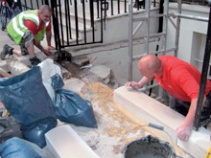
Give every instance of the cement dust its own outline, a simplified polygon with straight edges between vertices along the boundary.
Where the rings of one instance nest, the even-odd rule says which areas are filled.
[[[98,129],[85,129],[87,128],[72,126],[82,138],[100,157],[105,158],[114,158],[112,157],[118,158],[123,157],[126,146],[131,142],[138,139],[146,136],[150,134],[155,136],[164,140],[162,136],[157,133],[154,129],[150,128],[143,122],[138,119],[123,109],[120,105],[116,104],[113,100],[113,94],[114,90],[103,84],[99,82],[89,82],[81,89],[80,95],[85,99],[90,100],[93,106],[94,111],[95,115],[98,125]],[[184,155],[184,151],[177,147],[176,148],[176,152],[180,155]],[[191,158],[188,156],[182,156],[185,158]]]

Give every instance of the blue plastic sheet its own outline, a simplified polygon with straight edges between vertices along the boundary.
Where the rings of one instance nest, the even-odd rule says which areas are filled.
[[[15,137],[14,137],[1,144],[0,145],[0,157],[3,158],[47,158],[46,154],[36,145],[34,144],[19,138]]]
[[[97,123],[94,114],[93,110],[92,105],[89,101],[83,99],[76,93],[70,90],[62,89],[63,84],[64,85],[62,80],[60,76],[58,75],[56,75],[52,77],[52,87],[54,88],[55,92],[55,101],[54,106],[56,117],[61,121],[73,124],[80,126],[84,126],[88,127],[97,128]]]
[[[50,97],[42,82],[42,79],[40,67],[36,66],[30,70],[20,75],[11,78],[5,79],[0,78],[0,101],[4,104],[6,108],[9,112],[21,125],[22,131],[25,132],[24,137],[40,146],[44,148],[45,144],[44,134],[51,129],[56,126],[56,119],[53,106],[53,102]]]

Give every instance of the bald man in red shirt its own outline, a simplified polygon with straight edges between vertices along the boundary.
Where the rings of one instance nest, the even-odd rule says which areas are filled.
[[[160,86],[176,99],[175,110],[186,116],[185,120],[182,125],[179,126],[176,131],[178,138],[184,141],[188,141],[193,127],[196,109],[200,85],[201,73],[192,65],[188,63],[173,56],[168,55],[162,56],[157,57],[154,55],[149,54],[142,57],[139,61],[138,66],[140,73],[145,76],[138,82],[132,81],[125,84],[126,87],[131,87],[137,89],[142,88],[145,84],[150,82],[151,80],[155,79]],[[208,119],[211,113],[211,83],[207,78],[203,102],[203,107],[201,120]]]

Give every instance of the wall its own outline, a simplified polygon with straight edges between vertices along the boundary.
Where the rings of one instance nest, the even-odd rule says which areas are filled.
[[[196,20],[186,19],[182,18],[181,20],[180,31],[179,46],[178,57],[183,59],[187,61],[188,62],[193,63],[191,62],[195,59],[190,58],[195,55],[193,54],[198,52],[194,51],[196,49],[197,49],[195,44],[197,43],[201,43],[201,39],[200,38],[196,39],[196,36],[193,35],[196,33],[206,35],[207,33],[207,22],[198,21]],[[200,17],[208,18],[209,14],[209,7],[203,6],[191,5],[183,4],[182,7],[182,14],[195,16]],[[168,31],[169,32],[168,37],[169,41],[171,42],[168,42],[168,46],[171,45],[173,40],[171,40],[169,39],[174,39],[175,36],[173,35],[175,31],[175,28],[173,28],[173,25],[169,23],[168,28],[169,28]],[[169,9],[170,12],[177,12],[177,4],[175,3],[171,3]],[[195,42],[195,43],[192,42],[196,41]],[[197,46],[200,47],[200,45]]]
[[[128,62],[129,64],[128,57],[129,53],[128,46],[128,34],[129,20],[128,13],[120,16],[116,16],[112,18],[107,18],[106,23],[104,29],[104,43],[102,44],[91,45],[83,47],[78,47],[70,48],[71,53],[75,57],[88,57],[96,56],[97,58],[92,65],[104,64],[112,69],[119,84],[122,85],[128,80],[129,69]],[[197,66],[198,66],[195,61],[199,55],[197,54],[199,50],[204,50],[201,48],[203,38],[201,37],[205,37],[207,30],[207,22],[203,22],[194,20],[185,19],[181,19],[179,46],[178,57]],[[198,6],[183,4],[182,7],[182,14],[203,17],[208,17],[209,8],[204,6]],[[139,38],[137,38],[146,34],[146,25],[143,25],[139,31],[135,36],[135,38],[133,41],[133,55],[140,55],[144,53],[144,41]],[[171,48],[175,46],[175,29],[170,21],[168,24],[167,39],[167,48]],[[137,68],[137,61],[133,61],[133,80],[138,81],[141,76]],[[150,33],[156,33],[158,28],[158,19],[152,19],[150,26]],[[156,44],[158,43],[153,38],[150,44],[150,52],[154,52],[156,49]],[[170,3],[169,12],[177,12],[177,3]],[[133,15],[136,17],[144,16],[144,11],[143,11]],[[154,9],[151,14],[154,14],[158,12],[158,9]],[[138,22],[134,22],[134,29],[138,24]]]
[[[78,58],[85,57],[90,58],[96,56],[97,58],[92,65],[97,65],[102,64],[107,66],[111,68],[119,84],[122,85],[128,80],[129,68],[128,64],[129,64],[128,58],[129,52],[128,46],[129,44],[128,38],[129,34],[129,19],[128,14],[123,14],[123,15],[111,17],[108,17],[104,26],[104,30],[103,32],[104,36],[102,44],[98,44],[85,46],[81,46],[69,48],[69,50],[72,54],[74,58]],[[134,35],[133,46],[133,56],[140,55],[144,53],[144,41],[140,37],[145,36],[147,32],[146,23],[144,23],[140,30]],[[150,25],[150,33],[156,33],[158,29],[158,18],[156,20],[151,18]],[[134,61],[133,66],[133,80],[139,80],[141,76],[137,68],[137,61]],[[156,43],[155,39],[151,39],[150,46],[150,51],[153,52],[156,50]],[[140,17],[145,15],[145,11],[139,11],[141,12],[135,13],[133,17]],[[151,14],[158,14],[158,10],[156,7]],[[134,30],[140,22],[140,21],[133,23]],[[97,30],[100,24],[96,22]]]

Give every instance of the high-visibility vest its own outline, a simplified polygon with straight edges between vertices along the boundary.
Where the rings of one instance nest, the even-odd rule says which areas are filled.
[[[24,24],[24,20],[30,20],[34,22],[37,26],[38,27],[40,23],[40,21],[38,15],[38,10],[29,10],[22,12],[12,19],[7,26],[7,31],[10,36],[15,42],[15,43],[19,45],[24,34],[28,29],[27,28]],[[43,29],[39,31],[35,37],[36,40],[40,42],[41,41],[42,41],[44,37],[44,33],[46,32],[46,28],[49,23],[49,22],[44,25]]]

